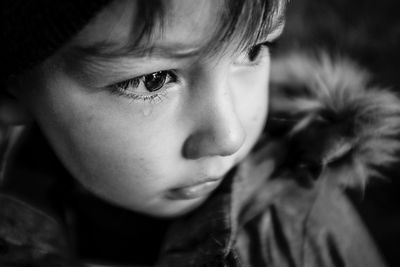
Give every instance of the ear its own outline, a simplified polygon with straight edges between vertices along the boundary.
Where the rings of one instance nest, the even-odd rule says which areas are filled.
[[[11,85],[6,88],[6,90],[2,92],[0,90],[0,125],[10,125],[8,126],[16,125],[20,125],[25,124],[31,121],[31,117],[28,111],[23,104],[14,93],[17,89],[15,85]]]

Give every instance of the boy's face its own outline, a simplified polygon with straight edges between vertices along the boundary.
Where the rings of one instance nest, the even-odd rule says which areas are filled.
[[[207,57],[198,57],[195,52],[207,41],[217,22],[217,1],[173,0],[168,3],[163,34],[151,40],[157,48],[145,56],[139,56],[133,51],[124,54],[103,56],[97,54],[77,52],[77,47],[89,47],[99,43],[119,45],[127,43],[135,13],[134,1],[118,1],[107,8],[88,25],[80,34],[57,55],[48,60],[31,75],[23,80],[28,90],[20,90],[21,98],[29,99],[26,103],[61,160],[76,179],[88,189],[103,199],[134,211],[157,216],[175,216],[189,211],[200,205],[220,182],[222,177],[237,163],[247,155],[262,131],[267,114],[269,58],[268,49],[262,46],[256,53],[236,52],[232,49]],[[271,41],[282,31],[279,27],[264,41]]]

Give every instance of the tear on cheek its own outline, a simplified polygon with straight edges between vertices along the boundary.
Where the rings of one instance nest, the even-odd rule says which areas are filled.
[[[142,115],[146,117],[151,115],[153,110],[152,111],[152,107],[150,106],[146,106],[148,107],[144,107],[141,111]]]

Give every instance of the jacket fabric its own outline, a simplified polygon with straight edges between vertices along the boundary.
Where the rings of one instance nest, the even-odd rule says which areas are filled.
[[[324,117],[329,109],[322,112],[321,105],[318,109],[310,108],[299,117],[293,117],[292,112],[287,112],[284,122],[287,134],[283,135],[269,133],[262,137],[251,153],[227,175],[222,183],[203,205],[194,211],[173,221],[169,227],[159,254],[153,265],[159,267],[177,267],[223,266],[236,267],[255,266],[278,267],[331,267],[335,266],[368,267],[385,266],[379,254],[362,222],[346,196],[341,185],[350,179],[360,182],[371,173],[366,165],[361,164],[367,161],[359,149],[369,140],[368,127],[357,124],[358,131],[342,131],[344,126],[329,115],[330,121],[321,125],[321,113]],[[71,179],[44,143],[38,141],[28,132],[7,154],[2,174],[0,200],[0,266],[14,267],[31,266],[39,267],[56,266],[74,267],[87,266],[75,251],[73,219],[74,212],[62,196],[69,193],[63,181]],[[387,105],[374,104],[374,114],[384,114],[386,119],[394,119]],[[307,97],[316,102],[333,101],[335,94],[322,97],[308,93]],[[282,108],[271,114],[272,118],[282,118]],[[379,145],[377,151],[382,155],[389,155],[392,150],[382,150]],[[360,108],[351,112],[358,119]],[[382,130],[379,134],[381,139],[387,137]],[[376,148],[370,145],[362,151]],[[302,108],[291,104],[294,110]],[[112,263],[106,266],[123,266]],[[288,100],[287,96],[277,100]],[[355,95],[365,97],[364,93]],[[294,125],[287,126],[288,121]]]

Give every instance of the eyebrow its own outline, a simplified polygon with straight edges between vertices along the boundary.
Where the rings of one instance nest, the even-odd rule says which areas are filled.
[[[118,47],[118,44],[115,42],[109,42],[104,41],[91,44],[87,46],[74,46],[73,49],[83,56],[89,58],[107,58],[124,57],[128,56],[133,57],[144,57],[150,55],[153,57],[168,58],[179,59],[196,56],[196,55],[200,54],[201,49],[201,45],[184,45],[181,43],[169,43],[150,45],[145,46],[127,47]]]

